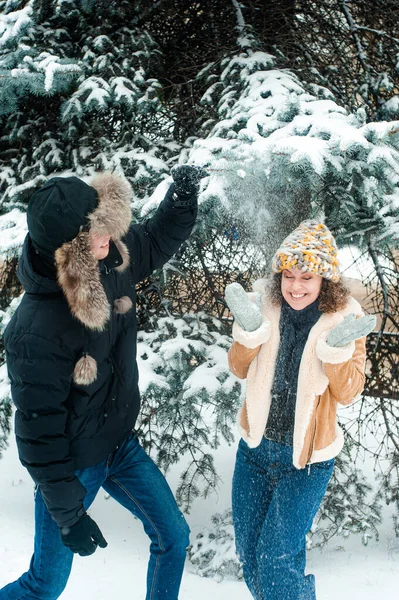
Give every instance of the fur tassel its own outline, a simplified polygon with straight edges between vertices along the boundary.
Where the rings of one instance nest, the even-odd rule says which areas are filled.
[[[79,359],[76,365],[75,364],[73,379],[76,384],[81,385],[87,386],[94,382],[97,378],[97,364],[94,358],[89,355],[85,355]]]
[[[118,314],[124,314],[128,312],[132,308],[133,304],[131,299],[127,296],[124,296],[114,301],[114,312]]]

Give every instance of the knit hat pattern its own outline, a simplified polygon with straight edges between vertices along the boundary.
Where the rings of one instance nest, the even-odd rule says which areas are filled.
[[[306,220],[301,223],[292,233],[287,236],[278,249],[275,254],[272,263],[272,269],[274,273],[279,273],[286,269],[298,269],[304,272],[308,272],[316,274],[326,279],[337,282],[341,277],[339,266],[337,245],[331,232],[326,225],[315,220]]]

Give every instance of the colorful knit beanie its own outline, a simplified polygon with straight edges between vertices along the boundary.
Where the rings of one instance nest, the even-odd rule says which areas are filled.
[[[279,273],[286,269],[297,269],[319,275],[336,283],[340,278],[339,262],[337,256],[337,248],[335,240],[331,232],[324,224],[314,220],[308,220],[302,222],[282,243],[274,256],[272,263],[272,269],[274,273]]]

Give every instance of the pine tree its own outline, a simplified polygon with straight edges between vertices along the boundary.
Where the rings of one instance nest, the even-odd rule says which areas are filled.
[[[270,265],[270,257],[285,234],[293,228],[303,216],[325,216],[328,223],[341,242],[382,249],[398,244],[399,234],[398,187],[399,146],[398,123],[366,123],[365,111],[360,108],[354,116],[335,103],[329,90],[315,85],[312,95],[293,73],[276,68],[277,59],[260,50],[253,35],[243,25],[238,42],[241,51],[218,64],[211,64],[199,76],[208,78],[210,86],[202,101],[210,107],[210,118],[204,121],[203,128],[206,138],[196,141],[190,159],[206,166],[213,175],[202,195],[202,202],[216,222],[221,213],[234,215],[239,230],[245,231],[250,243],[256,245],[266,243],[265,263]],[[334,478],[321,508],[320,514],[309,540],[310,545],[323,545],[331,536],[361,533],[365,544],[371,536],[378,537],[377,527],[381,520],[380,497],[370,497],[370,486],[353,464],[355,449],[349,437],[345,453],[338,459]],[[218,554],[210,551],[210,545],[221,534],[218,526],[217,532],[200,534],[192,555],[202,573],[223,575],[226,565]],[[397,503],[397,495],[392,494],[395,477],[383,479],[386,498]],[[396,457],[389,472],[397,474],[397,461]],[[224,515],[224,525],[231,526],[230,515]]]
[[[0,188],[2,257],[10,262],[11,277],[26,227],[24,216],[28,197],[51,175],[61,173],[87,177],[97,170],[116,169],[130,179],[135,193],[134,207],[137,220],[150,216],[168,187],[170,166],[188,161],[208,168],[210,176],[203,181],[198,222],[191,238],[172,262],[139,288],[141,328],[139,343],[143,393],[142,440],[166,471],[182,454],[184,465],[178,496],[186,509],[202,491],[207,493],[218,480],[212,453],[221,440],[232,442],[233,418],[242,389],[227,371],[226,358],[231,324],[224,300],[224,286],[237,279],[248,289],[253,280],[269,271],[271,256],[281,240],[303,217],[324,217],[341,242],[353,243],[375,254],[376,273],[383,273],[377,262],[398,243],[399,122],[368,122],[395,117],[395,93],[390,69],[386,87],[376,83],[387,55],[384,44],[379,72],[366,89],[359,80],[353,88],[346,85],[352,71],[353,44],[337,58],[327,76],[320,65],[314,66],[318,34],[330,40],[324,27],[327,7],[332,15],[341,15],[342,2],[303,3],[249,0],[243,6],[236,0],[204,0],[204,11],[195,3],[172,0],[109,3],[101,0],[0,0]],[[341,531],[360,531],[378,524],[378,512],[368,494],[366,482],[350,469],[345,456],[337,471],[337,487],[352,480],[359,504],[352,526]],[[348,511],[330,497],[325,514],[347,524]],[[0,308],[3,327],[18,303],[6,296]],[[0,402],[9,397],[4,365],[0,374]],[[9,421],[9,401],[4,400],[0,410],[5,435]],[[310,48],[308,55],[297,50],[299,31]],[[393,497],[394,477],[385,477],[387,496]],[[266,10],[272,37],[263,36]],[[291,31],[297,58],[287,51]],[[365,35],[359,11],[357,34]],[[347,61],[349,71],[340,68],[338,59]],[[387,38],[382,30],[366,35]],[[376,55],[371,51],[367,59],[372,66]],[[363,509],[367,517],[362,525],[359,513]],[[325,536],[322,521],[316,535]],[[222,520],[228,534],[228,515]],[[299,27],[313,22],[314,28]]]
[[[307,549],[322,548],[335,536],[346,538],[353,533],[360,535],[364,546],[373,538],[378,540],[378,526],[381,522],[382,498],[378,493],[371,491],[371,486],[354,463],[355,452],[347,445],[342,453],[337,457],[334,471],[321,507],[314,520],[311,530],[307,536]],[[242,568],[236,555],[232,511],[228,509],[222,513],[213,514],[211,527],[201,530],[196,536],[189,549],[189,557],[199,575],[219,579],[243,579]]]
[[[239,580],[243,579],[243,574],[242,569],[235,551],[235,540],[231,509],[228,509],[222,513],[217,513],[212,516],[212,525],[210,529],[206,529],[197,534],[195,539],[189,548],[189,556],[191,563],[195,566],[196,573],[204,577],[210,577],[221,581],[224,579],[235,579]]]
[[[20,302],[22,288],[16,276],[16,269],[19,251],[26,233],[26,215],[17,209],[13,210],[0,217],[0,235],[3,247],[0,256],[0,459],[5,448],[6,448],[11,426],[10,420],[12,411],[8,377],[5,363],[3,335],[5,328]]]
[[[396,198],[398,191],[399,123],[366,123],[363,110],[352,116],[333,101],[327,89],[318,88],[318,96],[310,94],[293,73],[278,68],[274,57],[257,49],[256,40],[244,30],[238,40],[240,52],[222,61],[218,75],[216,65],[211,65],[198,76],[206,76],[211,84],[201,101],[210,107],[210,116],[203,123],[202,130],[206,137],[197,141],[190,155],[190,160],[208,166],[212,176],[202,198],[210,219],[219,220],[221,212],[233,216],[253,242],[267,247],[272,254],[280,240],[305,216],[324,214],[333,231],[358,244],[363,231],[369,230],[371,236],[370,219],[373,219],[373,235],[376,243],[397,243],[399,214]]]
[[[143,404],[139,420],[139,431],[144,447],[153,452],[157,463],[165,472],[184,457],[184,465],[176,495],[179,503],[188,512],[194,499],[201,495],[205,497],[214,490],[218,481],[212,451],[218,448],[222,439],[229,443],[234,441],[232,429],[241,399],[241,386],[228,370],[227,361],[227,352],[230,346],[230,338],[225,332],[226,326],[215,317],[199,312],[195,314],[186,313],[182,318],[153,316],[145,331],[138,332],[138,356]]]
[[[135,185],[135,191],[139,198],[168,170],[166,162],[180,147],[170,139],[171,124],[161,104],[162,91],[157,76],[160,54],[149,33],[136,29],[130,3],[86,3],[84,11],[79,1],[42,2],[31,0],[26,2],[1,2],[3,31],[0,40],[0,57],[2,108],[0,115],[0,164],[5,166],[0,179],[3,212],[26,201],[34,190],[54,172],[71,170],[81,176],[90,174],[93,169],[120,169]]]
[[[291,69],[308,85],[311,92],[319,85],[329,90],[339,104],[354,114],[359,107],[365,110],[368,121],[398,120],[399,116],[399,98],[397,86],[398,68],[397,56],[399,49],[399,8],[397,0],[358,0],[354,1],[340,0],[283,0],[271,0],[264,2],[249,0],[243,9],[247,23],[251,24],[269,52],[277,53],[283,61],[283,66]]]

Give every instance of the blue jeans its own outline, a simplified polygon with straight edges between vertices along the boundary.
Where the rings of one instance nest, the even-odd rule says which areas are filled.
[[[312,465],[298,471],[292,464],[292,446],[263,438],[261,443],[256,449],[249,448],[245,441],[241,439],[238,448],[233,483],[232,502],[237,554],[242,564],[245,581],[253,597],[257,600],[316,600],[314,575],[304,575],[306,560],[306,535],[319,508],[331,476],[334,464],[334,459]]]
[[[133,434],[101,464],[75,472],[87,491],[84,504],[87,510],[101,487],[117,501],[142,521],[145,531],[151,540],[149,561],[147,575],[147,589],[146,600],[177,600],[189,539],[189,528],[162,473],[140,445],[137,437]],[[34,551],[29,570],[16,581],[0,590],[0,600],[55,600],[61,595],[67,583],[71,569],[74,554],[62,544],[58,526],[52,518],[45,505],[39,487],[35,497],[35,532]]]

